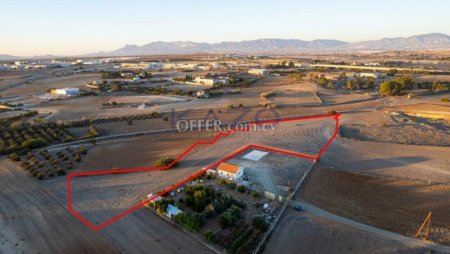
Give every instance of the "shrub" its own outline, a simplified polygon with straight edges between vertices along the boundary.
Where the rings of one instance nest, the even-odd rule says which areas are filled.
[[[251,195],[255,198],[259,198],[260,197],[260,193],[256,191],[252,191]]]
[[[47,141],[42,138],[36,138],[34,139],[30,139],[25,141],[21,144],[22,148],[33,149],[42,147],[47,145]]]
[[[384,96],[388,96],[399,95],[401,92],[402,88],[402,84],[399,82],[395,80],[389,80],[391,81],[386,81],[381,84],[380,87],[380,94]]]
[[[237,189],[239,192],[244,193],[246,192],[246,187],[243,185],[239,185]]]
[[[78,149],[80,153],[84,155],[87,154],[87,149],[84,145],[80,145]]]
[[[57,175],[65,175],[65,170],[61,168],[58,168],[57,171]]]
[[[252,224],[253,226],[261,231],[265,232],[268,228],[268,224],[263,217],[259,216],[255,216],[252,221]]]
[[[190,231],[194,232],[198,232],[203,223],[203,217],[199,214],[192,214],[187,212],[183,212],[174,216],[173,218],[175,222],[183,226]]]
[[[204,215],[205,213],[206,218],[210,218],[214,216],[215,214],[215,208],[213,204],[211,203],[207,205],[204,210]]]
[[[155,166],[164,166],[164,167],[169,165],[170,164],[175,161],[175,159],[171,157],[163,157],[159,159],[155,164]],[[172,165],[174,166],[177,164]]]
[[[44,173],[40,172],[37,174],[37,179],[40,180],[41,180],[45,177]]]
[[[220,218],[220,223],[222,227],[222,228],[226,228],[233,227],[236,225],[237,221],[239,218],[241,213],[241,209],[238,207],[234,205],[231,206],[231,207],[224,212]]]
[[[327,111],[327,114],[336,114],[338,113],[334,110],[329,110],[331,111]]]
[[[8,158],[12,161],[16,161],[14,162],[20,161],[20,157],[17,153],[13,153],[8,156]]]
[[[212,231],[211,230],[207,230],[204,235],[205,238],[207,242],[212,243],[212,244],[216,243],[217,239],[217,238],[216,234]]]
[[[169,204],[174,204],[174,200],[171,198],[163,198],[159,200],[158,199],[155,203],[154,201],[154,207],[157,212],[162,214],[165,213]]]
[[[441,98],[441,101],[444,102],[449,102],[449,100],[450,102],[449,97],[445,97]]]
[[[237,189],[236,188],[237,184],[235,182],[231,182],[227,184],[227,188],[231,190]]]

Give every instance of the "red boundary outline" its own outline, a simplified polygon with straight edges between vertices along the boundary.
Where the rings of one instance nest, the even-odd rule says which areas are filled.
[[[323,154],[337,136],[339,127],[339,118],[342,114],[327,114],[323,115],[306,116],[302,117],[285,118],[252,122],[247,126],[275,123],[304,120],[309,120],[334,117],[335,121],[335,127],[333,135],[319,151],[316,155],[311,155],[285,150],[269,147],[253,144],[248,145],[241,148],[231,154],[199,171],[183,180],[176,183],[146,200],[115,216],[99,225],[96,225],[90,222],[73,209],[72,204],[72,194],[71,181],[72,177],[80,177],[97,175],[116,174],[129,173],[156,170],[169,170],[173,165],[184,157],[197,146],[202,145],[213,145],[219,138],[228,136],[234,132],[249,131],[250,127],[243,129],[231,129],[225,132],[220,132],[211,141],[200,141],[194,142],[191,146],[175,159],[172,163],[167,166],[124,169],[83,172],[68,173],[67,178],[68,204],[68,209],[73,215],[87,226],[94,231],[97,231],[107,226],[121,218],[144,206],[148,203],[160,196],[165,194],[182,185],[200,176],[208,170],[217,166],[221,163],[250,148],[254,148],[269,151],[286,154],[315,161]]]

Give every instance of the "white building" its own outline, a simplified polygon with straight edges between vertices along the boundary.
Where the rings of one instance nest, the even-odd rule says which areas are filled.
[[[372,77],[376,79],[381,76],[377,73],[358,73],[357,76],[360,77]]]
[[[211,86],[219,84],[226,84],[228,83],[228,79],[226,78],[208,78],[196,76],[194,82],[199,84]]]
[[[10,66],[6,65],[0,65],[0,70],[10,70]]]
[[[163,68],[165,69],[178,70],[176,69],[193,70],[198,70],[199,68],[197,63],[176,63],[172,62],[170,63],[164,63]]]
[[[79,88],[63,88],[59,89],[59,88],[57,89],[52,89],[51,92],[53,94],[59,95],[74,96],[78,95],[80,93]]]
[[[267,75],[271,72],[269,70],[265,69],[249,69],[248,72],[249,74],[260,75]]]
[[[240,179],[243,175],[244,172],[243,171],[244,168],[239,166],[222,162],[217,169],[218,175],[225,178],[231,179],[235,181]]]
[[[209,98],[210,96],[208,92],[204,90],[201,90],[196,92],[196,97],[199,98]]]

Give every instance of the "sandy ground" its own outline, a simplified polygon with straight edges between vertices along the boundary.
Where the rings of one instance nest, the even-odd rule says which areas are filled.
[[[305,212],[301,213],[288,208],[283,215],[268,241],[263,252],[269,254],[274,253],[331,253],[335,254],[340,253],[423,253],[427,250],[419,249],[412,249],[411,247],[403,245],[396,241],[383,237],[379,236],[326,219]]]
[[[82,74],[79,74],[60,77],[56,77],[54,76],[45,78],[30,82],[29,84],[21,85],[4,91],[0,94],[5,97],[24,96],[29,96],[42,94],[46,93],[48,89],[55,88],[75,87],[80,88],[86,88],[85,85],[90,82],[100,79],[101,74],[97,73],[86,73]],[[38,75],[49,75],[39,73]]]
[[[52,193],[12,164],[4,159],[0,160],[0,184],[1,188],[0,195],[0,245],[0,253],[112,253],[116,251],[100,236],[88,228],[69,213],[65,208],[65,204]]]
[[[340,133],[342,137],[345,137],[359,140],[385,142],[404,144],[422,145],[445,146],[450,146],[450,128],[449,123],[443,120],[438,120],[409,116],[402,113],[393,112],[389,114],[385,112],[371,112],[371,115],[382,115],[378,118],[385,118],[377,122],[369,124],[366,120],[364,124],[344,124],[340,126]]]
[[[450,241],[450,193],[450,184],[436,184],[417,181],[389,178],[382,178],[319,167],[315,169],[307,183],[300,193],[301,197],[329,211],[354,220],[408,236],[413,236],[429,211],[433,212],[431,235],[433,241],[449,245]]]

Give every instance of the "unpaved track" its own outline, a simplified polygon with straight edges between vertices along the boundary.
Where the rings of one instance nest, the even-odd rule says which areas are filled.
[[[32,178],[19,171],[17,167],[4,159],[1,159],[0,165],[0,253],[116,253],[116,250],[108,243],[102,239],[99,235],[92,231],[70,214],[66,209],[64,204],[55,196]]]

